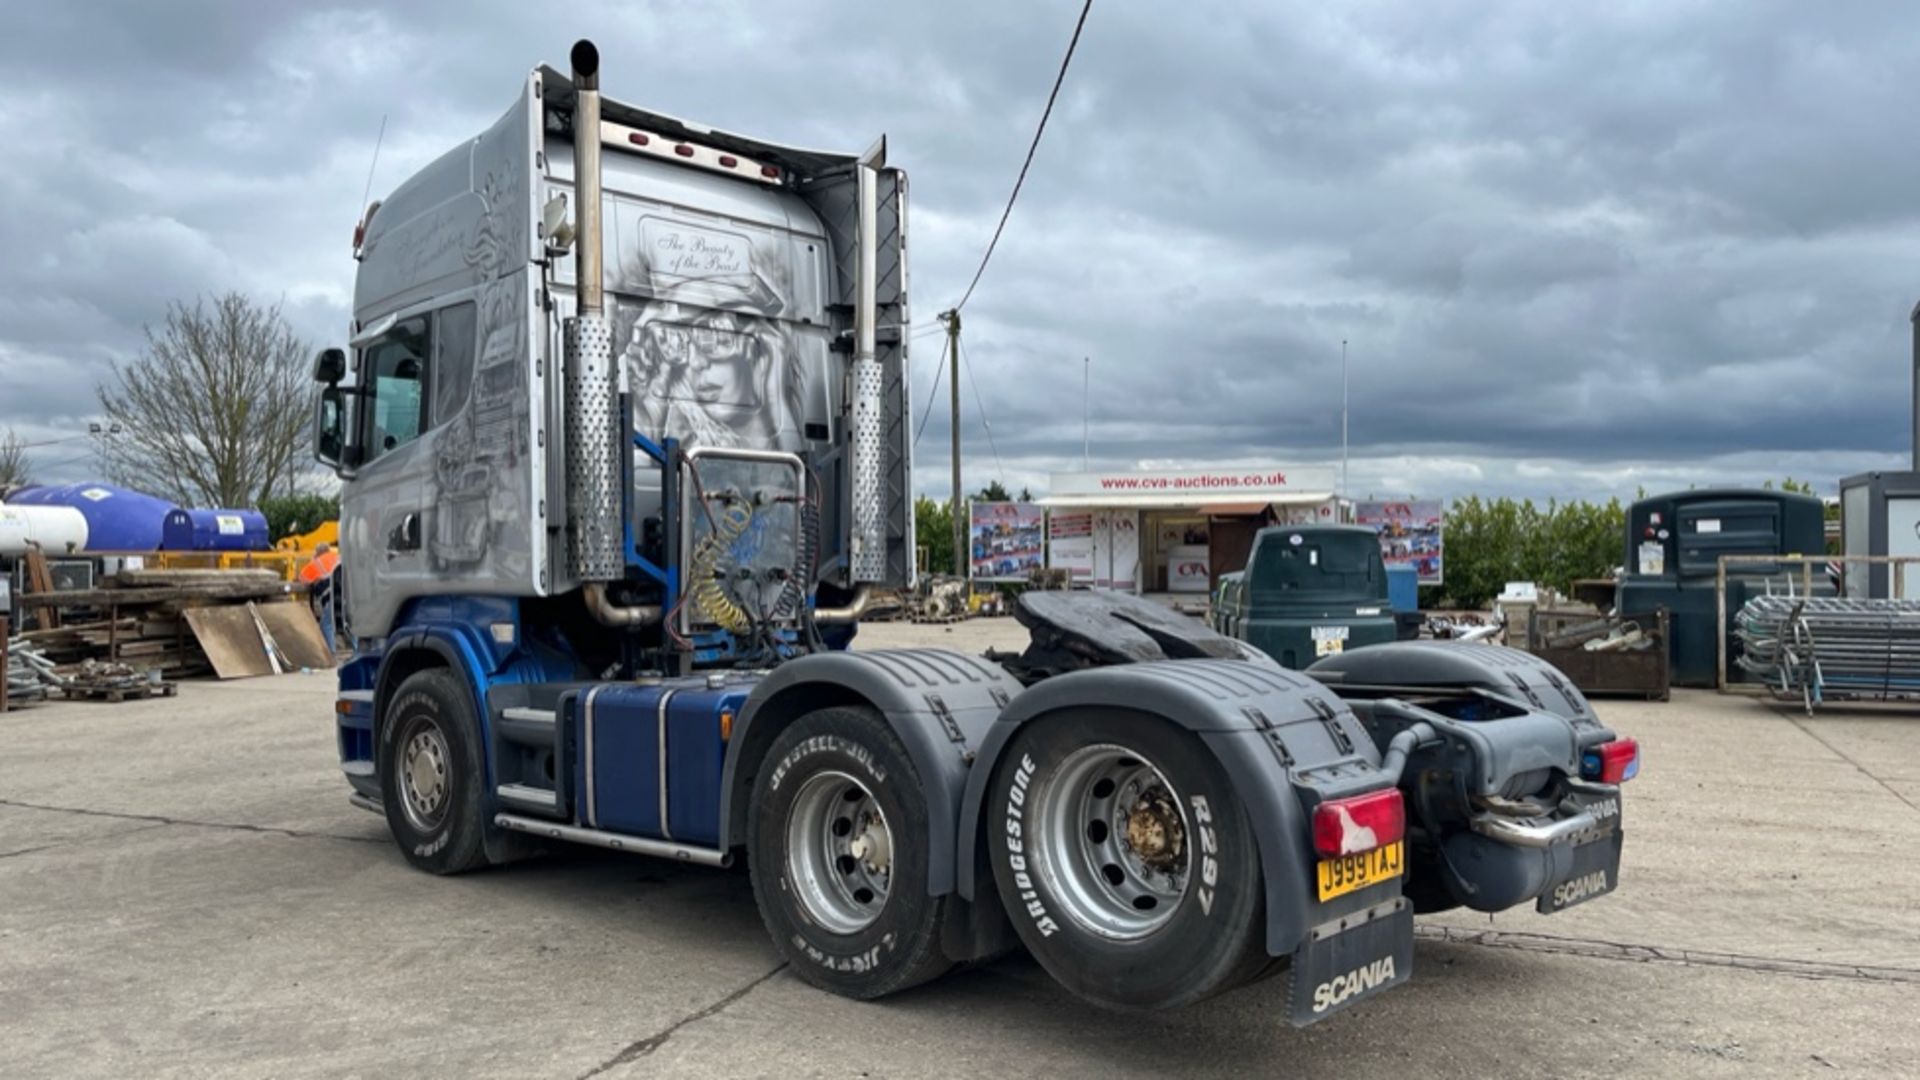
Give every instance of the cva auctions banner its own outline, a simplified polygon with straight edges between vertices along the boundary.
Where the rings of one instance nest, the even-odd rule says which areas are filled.
[[[1419,583],[1425,585],[1443,584],[1443,545],[1444,503],[1439,500],[1410,499],[1406,500],[1359,501],[1353,503],[1355,523],[1375,530],[1379,534],[1383,560],[1386,566],[1412,566],[1417,570]]]
[[[1025,582],[1031,571],[1046,565],[1045,508],[1035,503],[974,501],[969,504],[969,576],[976,581]]]

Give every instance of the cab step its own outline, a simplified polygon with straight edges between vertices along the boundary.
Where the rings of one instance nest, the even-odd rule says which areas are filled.
[[[557,793],[551,789],[541,788],[519,783],[499,784],[496,789],[496,799],[503,810],[534,815],[557,820],[564,817]]]

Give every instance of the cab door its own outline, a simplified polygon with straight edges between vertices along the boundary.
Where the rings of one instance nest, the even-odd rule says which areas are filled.
[[[427,426],[428,374],[432,341],[432,315],[424,312],[399,319],[363,345],[359,352],[359,385],[363,388],[358,415],[361,460],[342,498],[343,559],[350,628],[355,637],[384,637],[400,604],[417,593],[427,574],[424,550],[426,498],[432,467],[419,439]]]

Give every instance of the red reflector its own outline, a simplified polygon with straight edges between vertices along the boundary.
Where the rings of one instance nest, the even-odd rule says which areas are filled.
[[[635,132],[629,134],[629,141],[633,144],[639,146],[645,146],[649,145],[650,139],[646,134]]]
[[[780,171],[776,167],[770,166],[763,166],[761,169],[761,175],[766,178],[773,179],[778,179],[780,175]]]
[[[1313,823],[1314,846],[1317,852],[1328,857],[1364,852],[1401,840],[1405,831],[1405,814],[1403,800],[1399,789],[1388,789],[1359,796],[1323,802],[1314,810]]]
[[[738,166],[738,159],[729,155],[721,155],[718,159],[719,164],[724,167],[731,168]]]
[[[1624,738],[1601,744],[1588,750],[1583,754],[1581,771],[1583,778],[1607,784],[1618,784],[1637,776],[1639,765],[1639,753],[1636,739]]]
[[[685,144],[680,144],[675,146],[674,153],[683,157],[692,157],[695,151],[691,145]]]

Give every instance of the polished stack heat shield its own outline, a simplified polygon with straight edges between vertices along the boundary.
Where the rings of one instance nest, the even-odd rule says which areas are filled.
[[[1824,700],[1875,700],[1920,699],[1920,601],[1820,597],[1761,596],[1746,603],[1735,618],[1734,633],[1741,647],[1738,666],[1764,680],[1776,693],[1801,699],[1809,708]]]

